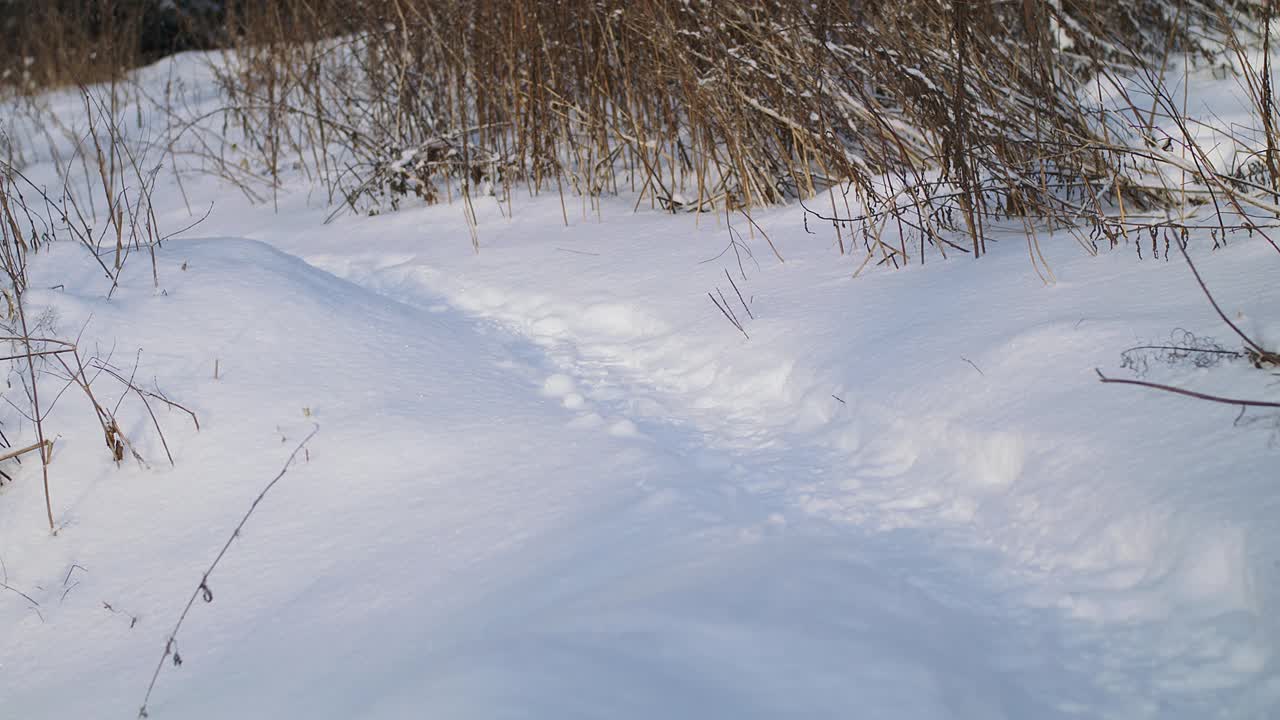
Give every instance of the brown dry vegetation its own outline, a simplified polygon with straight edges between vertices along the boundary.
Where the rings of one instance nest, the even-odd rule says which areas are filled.
[[[0,84],[26,92],[38,92],[47,87],[93,83],[120,79],[129,69],[177,50],[212,46],[223,35],[220,16],[208,0],[179,0],[176,9],[160,0],[0,0]]]
[[[509,202],[514,188],[587,198],[627,191],[664,210],[735,212],[796,198],[808,199],[815,216],[836,225],[841,251],[860,245],[892,265],[908,261],[907,237],[920,251],[984,253],[987,222],[1015,218],[1077,226],[1081,217],[1105,218],[1175,201],[1153,166],[1168,161],[1146,147],[1168,141],[1156,128],[1171,117],[1156,88],[1120,112],[1104,113],[1087,97],[1090,83],[1119,74],[1158,76],[1172,57],[1220,60],[1224,49],[1273,11],[1269,0],[1082,0],[1062,3],[917,0],[813,3],[799,0],[564,0],[230,0],[201,21],[200,38],[220,38],[238,51],[216,69],[225,99],[220,128],[198,127],[169,108],[182,133],[202,134],[203,161],[263,200],[262,187],[278,188],[284,166],[300,167],[327,188],[334,202],[365,211],[397,206],[406,197],[471,201],[479,187]],[[67,47],[23,28],[76,25],[65,13],[15,27],[44,82],[85,82],[77,65],[90,49],[114,72],[142,59],[144,22],[109,0],[88,0],[96,15],[122,24],[118,32],[61,33]],[[1270,120],[1269,71],[1258,74],[1263,121]],[[1127,239],[1127,229],[1097,220],[1092,235]],[[1198,182],[1213,192],[1213,171],[1200,168]],[[891,222],[897,242],[881,242],[882,229]]]

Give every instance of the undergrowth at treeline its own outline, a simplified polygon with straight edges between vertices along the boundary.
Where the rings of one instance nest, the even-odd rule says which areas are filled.
[[[237,52],[211,58],[224,105],[192,112],[180,90],[151,99],[169,118],[170,152],[193,156],[195,165],[234,180],[254,199],[272,200],[284,173],[299,167],[326,188],[335,205],[363,211],[395,209],[407,199],[461,201],[470,221],[474,196],[491,193],[510,206],[515,189],[559,194],[567,223],[571,197],[591,212],[602,195],[627,191],[664,210],[733,213],[800,198],[818,222],[833,224],[841,252],[865,251],[869,261],[897,266],[932,254],[984,254],[989,222],[1024,221],[1036,269],[1049,272],[1038,252],[1037,227],[1062,227],[1088,250],[1182,229],[1175,223],[1145,221],[1145,210],[1213,201],[1272,215],[1279,181],[1269,65],[1254,68],[1248,48],[1269,43],[1275,0],[1157,0],[1034,2],[712,0],[180,0],[176,3],[23,0],[10,5],[8,83],[28,95],[50,83],[83,83],[110,71],[121,93],[133,92],[123,71],[157,52],[154,27],[163,24],[182,47],[227,46]],[[1235,66],[1257,106],[1258,124],[1230,168],[1214,167],[1162,80],[1172,61]],[[1236,218],[1223,231],[1261,231]],[[88,73],[86,57],[107,58]]]

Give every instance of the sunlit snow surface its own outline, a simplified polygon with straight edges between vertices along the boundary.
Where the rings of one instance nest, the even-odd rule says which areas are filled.
[[[939,258],[896,272],[873,268],[851,281],[863,255],[840,256],[831,227],[805,227],[798,206],[754,215],[787,261],[779,264],[761,235],[735,220],[754,259],[729,252],[724,218],[631,211],[635,197],[605,201],[599,214],[570,199],[566,229],[558,196],[516,200],[512,218],[490,198],[479,201],[478,255],[458,204],[336,220],[300,179],[286,186],[276,213],[207,176],[162,183],[154,199],[164,228],[183,228],[213,204],[208,220],[158,251],[157,288],[147,256],[134,256],[115,295],[83,248],[65,243],[34,259],[29,301],[55,332],[93,350],[199,414],[199,433],[182,413],[157,410],[177,467],[170,468],[144,408],[127,398],[119,413],[150,467],[110,464],[88,405],[69,392],[46,421],[59,440],[51,476],[57,536],[46,529],[38,466],[5,464],[15,481],[0,490],[0,579],[39,604],[0,588],[0,717],[132,718],[183,604],[246,507],[314,423],[321,427],[306,455],[265,500],[209,583],[215,601],[197,604],[177,641],[184,665],[164,668],[148,709],[152,718],[546,718],[772,717],[942,718],[1266,718],[1280,708],[1276,653],[1280,632],[1280,425],[1275,417],[1163,395],[1098,383],[1094,368],[1122,377],[1119,352],[1185,330],[1233,343],[1179,260],[1139,260],[1131,245],[1090,258],[1065,234],[1040,238],[1058,282],[1046,288],[1032,268],[1020,233],[993,239],[987,259]],[[1200,269],[1227,312],[1266,343],[1280,343],[1280,256],[1262,240],[1241,238],[1210,254],[1207,232],[1193,246]],[[1149,378],[1227,395],[1278,398],[1274,379],[1241,363],[1207,368],[1154,365]],[[143,81],[161,83],[172,71],[202,78],[189,55],[146,70]],[[732,326],[706,296],[723,290],[751,339]],[[32,430],[6,405],[3,430],[17,443]]]

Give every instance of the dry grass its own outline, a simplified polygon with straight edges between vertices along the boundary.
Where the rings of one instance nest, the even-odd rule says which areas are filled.
[[[84,85],[121,79],[126,71],[176,50],[213,46],[222,35],[221,16],[209,0],[22,0],[8,0],[0,4],[0,38],[0,86],[26,93],[37,93],[51,87]]]
[[[565,215],[598,211],[600,196],[624,193],[663,211],[736,213],[799,198],[816,218],[833,225],[840,251],[865,253],[865,261],[897,266],[933,254],[984,254],[990,223],[1024,223],[1032,262],[1048,277],[1036,240],[1043,228],[1066,227],[1092,252],[1100,235],[1113,243],[1130,241],[1129,221],[1147,209],[1201,202],[1225,185],[1237,196],[1251,196],[1200,165],[1190,133],[1177,153],[1150,152],[1177,109],[1161,101],[1160,77],[1173,57],[1219,61],[1225,47],[1242,56],[1272,4],[1263,0],[1156,0],[982,3],[923,0],[843,3],[790,0],[685,1],[389,0],[229,0],[207,37],[224,37],[237,51],[215,66],[225,105],[194,118],[169,97],[164,104],[174,130],[201,165],[236,183],[254,200],[273,200],[284,173],[299,169],[326,189],[333,204],[369,213],[396,208],[411,197],[428,203],[459,200],[474,227],[473,198],[490,193],[510,210],[515,192],[558,194]],[[1089,96],[1093,87],[1126,87],[1134,77],[1153,85],[1146,98],[1116,108]],[[1261,124],[1275,128],[1267,67],[1251,69]],[[1274,129],[1258,168],[1276,180]],[[1168,182],[1169,165],[1193,172],[1182,184]],[[139,57],[120,49],[121,67]]]
[[[39,450],[47,518],[51,531],[56,531],[50,472],[53,443],[47,427],[51,412],[68,390],[78,390],[95,417],[110,458],[119,464],[129,455],[145,467],[147,463],[116,420],[125,396],[133,396],[149,417],[170,465],[174,462],[154,407],[158,405],[186,412],[200,429],[195,415],[157,392],[147,391],[135,382],[137,365],[132,370],[115,365],[113,357],[83,352],[77,338],[60,337],[54,322],[27,302],[30,260],[57,241],[81,244],[89,261],[104,273],[103,291],[108,297],[116,291],[126,263],[136,253],[147,255],[152,263],[152,280],[158,285],[155,250],[163,240],[150,201],[157,171],[146,170],[117,123],[114,92],[82,91],[82,95],[85,126],[74,156],[65,158],[57,174],[63,178],[80,177],[84,184],[74,186],[69,180],[55,190],[33,181],[10,161],[0,158],[0,326],[0,342],[7,351],[0,360],[9,362],[8,389],[0,397],[13,409],[21,425],[29,426],[35,442],[17,452],[4,453],[5,460],[33,450]],[[100,401],[97,386],[104,382],[122,396],[114,405]],[[0,431],[0,443],[9,448],[9,439]]]
[[[1073,3],[1058,11],[1043,3],[957,3],[659,2],[431,2],[375,0],[354,15],[347,3],[313,1],[233,4],[229,20],[241,31],[235,63],[221,70],[230,113],[274,185],[285,161],[310,169],[336,199],[361,210],[395,206],[405,197],[470,201],[479,188],[509,202],[515,188],[584,198],[584,213],[598,196],[625,190],[668,211],[736,212],[795,198],[819,198],[837,223],[842,250],[858,241],[894,263],[907,261],[908,250],[879,242],[877,222],[891,221],[923,246],[982,254],[987,218],[1077,216],[1084,207],[1137,209],[1169,202],[1167,194],[1115,139],[1135,134],[1127,119],[1101,114],[1081,90],[1089,80],[1166,60],[1170,53],[1207,55],[1257,5],[1242,3],[1227,16],[1218,3]],[[943,238],[958,230],[968,237],[963,246]],[[856,205],[868,213],[855,219],[848,210]]]
[[[137,66],[142,59],[136,42],[127,41],[140,35],[141,25],[138,13],[130,10],[141,3],[107,2],[80,2],[23,0],[6,6],[0,11],[6,42],[0,54],[0,82],[21,92],[34,93],[50,87],[101,82],[117,79],[128,69]]]

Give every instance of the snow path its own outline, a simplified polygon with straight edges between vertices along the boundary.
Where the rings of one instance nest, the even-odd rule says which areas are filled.
[[[1068,632],[984,585],[994,561],[982,553],[946,550],[929,532],[867,533],[849,525],[787,521],[785,504],[734,490],[744,462],[770,472],[799,472],[805,466],[743,451],[699,450],[707,437],[672,424],[636,419],[634,432],[618,432],[620,400],[598,402],[601,416],[618,419],[593,427],[564,405],[567,378],[536,346],[428,300],[425,312],[381,298],[253,241],[222,240],[175,242],[161,254],[166,293],[156,296],[141,265],[110,304],[91,294],[39,291],[65,324],[95,312],[98,332],[147,349],[147,368],[197,391],[204,432],[173,431],[179,470],[102,469],[96,453],[76,452],[75,412],[59,423],[69,436],[59,464],[59,497],[77,496],[54,543],[38,527],[39,493],[26,477],[6,492],[5,548],[8,579],[37,593],[41,614],[6,603],[0,693],[16,716],[127,716],[134,708],[179,598],[268,470],[258,463],[280,456],[307,424],[303,407],[324,427],[308,461],[280,485],[211,583],[218,600],[198,609],[179,643],[185,666],[164,671],[151,717],[397,718],[424,712],[485,717],[844,716],[852,706],[917,718],[1058,716],[1100,700],[1085,668],[1063,667],[1055,654]],[[62,246],[40,266],[62,279],[79,250]],[[223,362],[220,380],[209,379],[209,350]],[[346,352],[313,351],[340,338]]]
[[[562,567],[548,573],[579,577],[571,589],[545,599],[551,618],[518,615],[500,626],[509,633],[564,623],[596,637],[586,646],[553,651],[549,668],[546,646],[537,644],[483,671],[493,688],[511,683],[504,670],[539,688],[554,687],[587,671],[576,652],[606,659],[641,636],[658,650],[655,657],[642,652],[598,682],[602,697],[580,699],[582,717],[614,714],[697,716],[710,712],[749,717],[845,713],[850,707],[895,708],[905,717],[1065,717],[1109,698],[1127,713],[1138,707],[1125,697],[1138,690],[1123,680],[1108,690],[1086,668],[1059,665],[1058,649],[1071,642],[1073,630],[1039,609],[1023,607],[996,585],[999,561],[989,552],[947,544],[947,537],[931,529],[878,533],[796,512],[802,503],[795,489],[821,486],[837,461],[826,448],[757,442],[770,432],[738,417],[725,423],[719,434],[688,418],[701,415],[672,394],[655,393],[657,383],[622,369],[617,347],[579,347],[567,336],[529,338],[487,312],[477,318],[483,333],[495,332],[522,362],[510,368],[554,403],[576,413],[567,427],[635,439],[669,459],[673,469],[643,482],[650,495],[640,504],[661,511],[660,530],[633,508],[623,508],[586,534],[597,538],[585,552],[579,537],[566,537]],[[362,285],[435,314],[457,311],[413,277],[431,269],[399,267],[352,278]],[[624,332],[634,323],[628,307],[615,305],[588,315],[587,323]],[[494,618],[508,615],[501,600],[476,612],[492,633]],[[524,598],[547,593],[537,575],[517,591]],[[509,636],[493,639],[494,654],[511,655]],[[466,715],[475,710],[470,698],[452,710]],[[585,688],[575,681],[563,691],[581,697]],[[1075,647],[1072,654],[1102,654],[1104,649]],[[537,698],[520,697],[538,718]],[[875,467],[889,481],[892,472],[878,459]],[[582,568],[609,568],[596,576]],[[539,666],[547,675],[527,678]],[[808,678],[795,687],[797,670]],[[628,688],[620,705],[618,688]]]
[[[567,303],[542,289],[531,294],[517,284],[478,284],[461,267],[390,253],[362,263],[358,253],[331,256],[323,244],[309,253],[312,260],[380,293],[425,309],[459,309],[526,340],[543,394],[575,414],[572,428],[598,428],[676,454],[681,474],[663,489],[663,497],[686,504],[696,516],[725,532],[786,545],[813,534],[818,546],[859,547],[865,566],[847,570],[877,586],[925,588],[931,615],[950,615],[956,627],[986,627],[989,642],[982,651],[996,666],[983,669],[1019,690],[975,715],[1007,711],[1047,716],[1075,711],[1121,716],[1249,716],[1274,705],[1279,689],[1270,668],[1275,636],[1248,615],[1257,609],[1250,570],[1241,565],[1245,539],[1228,525],[1220,537],[1196,535],[1190,558],[1157,574],[1134,568],[1164,550],[1133,543],[1181,541],[1156,514],[1149,539],[1133,535],[1133,514],[1107,519],[1102,538],[1080,537],[1078,547],[1064,552],[1051,526],[1038,531],[1047,541],[1019,546],[1032,527],[992,526],[982,515],[1031,468],[1053,468],[1061,453],[1030,453],[1029,446],[1044,440],[1023,432],[967,430],[932,413],[916,415],[860,395],[857,387],[811,374],[803,357],[782,357],[770,346],[761,365],[746,360],[747,372],[726,368],[722,347],[672,330],[671,320],[627,301],[571,300],[592,292],[570,289]],[[1052,354],[1067,326],[1039,323],[1003,348],[1018,362],[1020,345]],[[1060,517],[1033,505],[1026,521],[1003,518],[1002,523],[1061,522]],[[831,606],[837,617],[852,606],[859,617],[878,614],[849,597]],[[948,717],[971,716],[953,697],[940,706]],[[796,608],[813,607],[813,589],[796,593]],[[824,551],[809,559],[817,566],[841,565]],[[500,262],[507,278],[526,257]],[[919,628],[901,628],[896,640],[917,635]],[[1118,334],[1104,327],[1103,338],[1114,343]],[[958,647],[972,647],[972,638],[955,639]],[[901,600],[892,596],[878,600],[895,607]],[[1001,359],[978,358],[988,369]],[[1126,560],[1125,545],[1138,554]]]
[[[576,309],[572,297],[597,295],[593,288],[568,284],[553,314],[530,313],[515,284],[483,286],[474,270],[380,252],[363,261],[313,237],[313,252],[292,256],[240,238],[174,242],[161,254],[165,293],[157,297],[141,264],[115,300],[42,289],[62,325],[77,326],[91,313],[95,335],[146,350],[146,369],[197,398],[207,428],[199,434],[176,432],[178,471],[104,470],[96,453],[62,450],[59,493],[75,500],[56,543],[39,529],[39,495],[28,481],[6,490],[5,556],[11,581],[39,590],[43,621],[16,602],[1,607],[13,637],[0,643],[0,693],[19,716],[124,716],[133,710],[173,611],[204,559],[294,437],[314,418],[324,427],[312,455],[257,517],[183,639],[184,669],[164,672],[152,717],[398,718],[423,713],[477,717],[846,716],[853,708],[871,716],[923,718],[1260,717],[1274,704],[1269,639],[1226,589],[1238,581],[1229,543],[1184,593],[1185,567],[1135,579],[1118,559],[1019,554],[1022,531],[995,521],[962,474],[1007,469],[1002,433],[971,432],[930,455],[899,427],[928,420],[949,433],[955,428],[877,399],[871,388],[815,372],[781,342],[740,354],[732,333],[712,337],[703,352],[668,314],[643,322],[626,299],[606,303],[622,325]],[[41,268],[73,287],[94,284],[68,275],[77,251],[63,246]],[[1059,603],[1061,588],[1079,592],[1082,579],[1098,584],[1073,607]],[[100,607],[105,599],[142,619],[136,629]],[[986,439],[991,457],[964,458],[958,450]],[[90,569],[69,592],[62,576],[74,563]],[[846,401],[809,404],[827,384]],[[1157,603],[1182,597],[1201,601],[1167,610]],[[161,488],[170,481],[193,485],[178,497]],[[554,314],[565,326],[527,332]],[[210,354],[221,359],[222,378],[210,380]],[[1063,563],[1047,574],[1038,563],[1048,556]],[[1156,523],[1151,537],[1168,540],[1167,526]],[[1136,563],[1162,557],[1136,549]],[[70,438],[94,435],[62,424]]]

